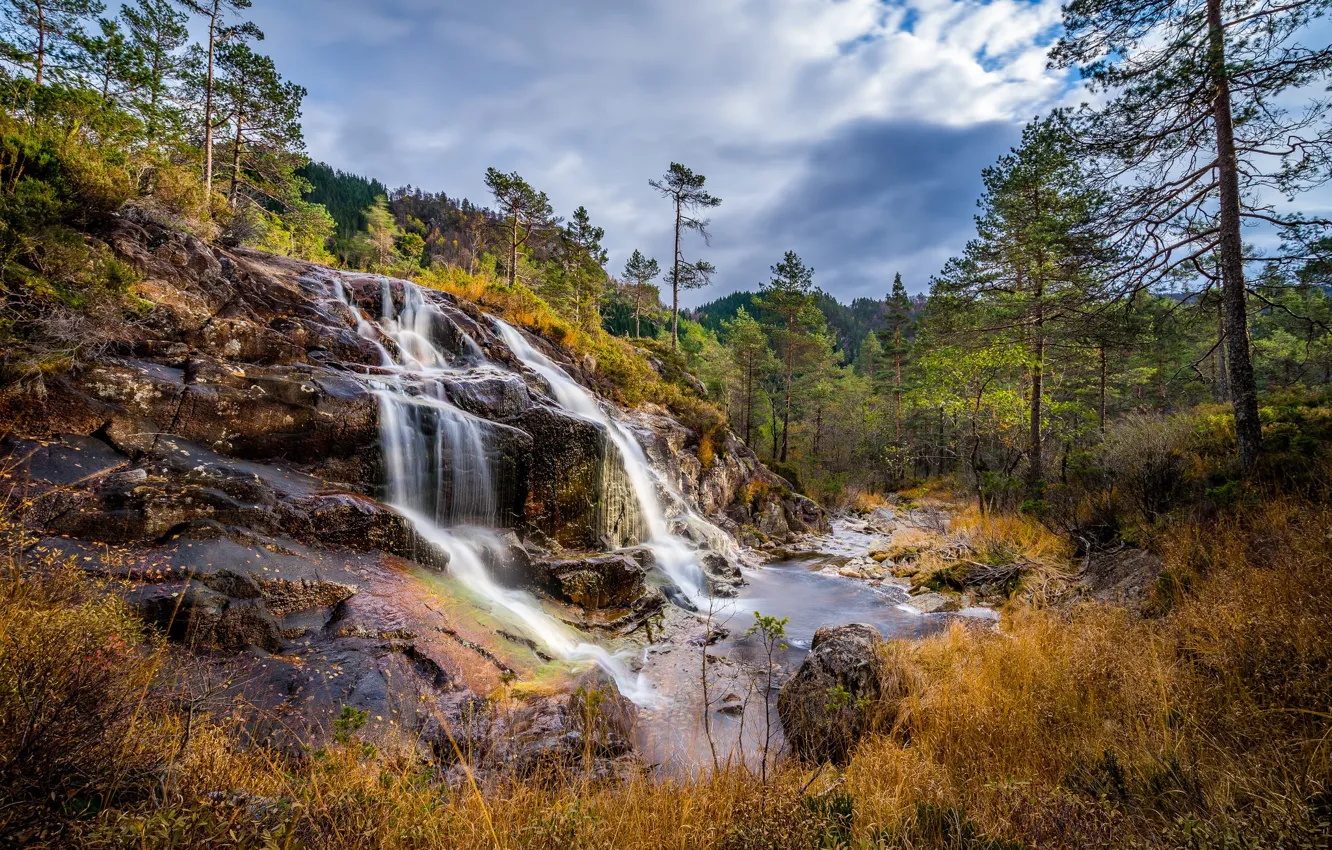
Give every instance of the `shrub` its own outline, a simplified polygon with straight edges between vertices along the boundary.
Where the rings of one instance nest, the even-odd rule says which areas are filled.
[[[0,586],[0,785],[13,800],[133,789],[152,777],[164,762],[166,750],[151,708],[144,701],[159,666],[150,646],[145,644],[142,624],[120,600],[67,565],[43,572],[22,574],[13,569]]]

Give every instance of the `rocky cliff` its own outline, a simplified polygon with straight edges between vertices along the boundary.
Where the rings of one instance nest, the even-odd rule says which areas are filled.
[[[371,722],[437,730],[475,714],[475,699],[507,681],[544,676],[550,656],[536,640],[511,630],[449,580],[449,548],[424,541],[400,514],[386,507],[381,386],[386,342],[365,331],[363,318],[397,310],[416,290],[400,281],[342,272],[254,252],[213,247],[130,209],[110,223],[103,240],[141,273],[142,315],[116,331],[116,342],[94,362],[5,395],[3,461],[13,479],[32,558],[45,564],[66,560],[125,582],[117,586],[146,618],[191,649],[202,679],[219,683],[218,705],[238,697],[252,710],[251,726],[277,741],[317,738],[344,704],[369,711]],[[532,590],[589,633],[629,630],[665,598],[642,577],[652,560],[633,549],[605,554],[642,538],[631,491],[616,474],[604,428],[553,403],[549,386],[520,363],[479,308],[442,293],[426,292],[430,308],[422,333],[463,365],[441,379],[449,406],[483,422],[493,470],[491,522],[505,543],[487,566],[497,579]],[[666,501],[680,499],[749,545],[775,544],[825,525],[820,509],[795,494],[732,435],[705,466],[695,452],[699,438],[660,408],[621,414],[667,483]],[[438,487],[464,487],[471,472],[445,465]],[[570,715],[554,697],[530,710],[546,718]],[[421,433],[442,434],[445,422],[419,422]],[[568,360],[557,347],[538,342],[555,362]],[[460,504],[441,489],[440,504]],[[716,573],[735,574],[723,560]]]

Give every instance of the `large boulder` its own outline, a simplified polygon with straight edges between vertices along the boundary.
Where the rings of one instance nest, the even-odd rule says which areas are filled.
[[[194,648],[238,652],[252,647],[275,653],[281,645],[281,628],[276,618],[266,608],[261,600],[254,598],[236,599],[197,580],[144,586],[133,589],[126,599],[145,620],[161,629],[173,639],[181,641]],[[253,588],[227,585],[226,590],[245,593]],[[230,574],[223,578],[235,578]]]
[[[812,761],[845,762],[859,739],[877,722],[883,721],[895,711],[897,701],[906,695],[906,678],[889,663],[883,639],[873,626],[859,623],[818,629],[813,638],[811,651],[795,674],[781,688],[778,698],[778,712],[787,740],[796,755]]]
[[[645,569],[640,563],[624,555],[612,553],[538,562],[533,566],[542,583],[555,594],[585,608],[628,607],[645,592]]]
[[[496,713],[493,702],[478,699],[466,700],[450,713],[456,718],[449,725],[437,718],[426,722],[421,735],[441,762],[452,765],[461,759],[469,763],[469,768],[520,776],[567,775],[573,768],[602,778],[613,774],[617,762],[633,755],[637,713],[634,704],[621,695],[614,681],[601,669],[593,669],[579,676],[565,692],[528,698],[504,714]]]

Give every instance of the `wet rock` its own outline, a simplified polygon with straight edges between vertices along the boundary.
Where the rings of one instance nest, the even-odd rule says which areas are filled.
[[[773,500],[765,503],[755,520],[755,524],[759,531],[771,538],[785,539],[790,533],[790,528],[787,522],[787,515],[780,502]]]
[[[909,600],[910,605],[925,614],[953,612],[961,609],[961,600],[956,596],[933,592],[929,592],[913,596]]]
[[[3,448],[14,465],[13,473],[31,480],[59,485],[83,484],[126,466],[129,462],[129,458],[98,438],[79,435],[60,435],[55,441],[37,441],[14,440]]]
[[[673,604],[687,611],[698,613],[698,608],[680,588],[672,584],[661,587],[661,589],[666,598]]]
[[[147,586],[133,589],[127,596],[127,601],[143,619],[159,628],[171,638],[197,648],[212,648],[229,652],[238,652],[248,648],[256,648],[275,653],[281,644],[281,627],[258,599],[233,599],[198,582],[189,581]]]
[[[633,546],[620,549],[616,552],[631,558],[646,570],[653,570],[657,565],[657,560],[655,552],[649,546]]]
[[[629,606],[645,592],[645,570],[640,564],[630,558],[617,554],[606,554],[558,560],[545,560],[534,565],[534,569],[542,578],[544,585],[559,596],[587,608],[620,607]]]
[[[458,764],[460,755],[475,770],[498,770],[509,776],[531,777],[549,773],[561,774],[571,769],[588,770],[595,776],[610,776],[616,762],[632,754],[637,711],[602,670],[595,669],[580,676],[566,693],[531,698],[519,704],[511,713],[500,713],[486,700],[467,700],[449,713],[454,717],[448,728],[438,721],[424,725],[423,737],[444,764]]]
[[[794,675],[782,687],[778,696],[778,711],[788,742],[797,756],[814,761],[845,762],[857,742],[881,713],[892,710],[891,702],[904,696],[904,681],[898,672],[891,669],[883,651],[883,639],[874,627],[864,624],[820,628],[814,635],[810,652]]]
[[[526,515],[528,520],[549,538],[568,548],[593,548],[602,545],[599,509],[608,442],[604,429],[596,423],[538,404],[525,412],[512,423],[531,436],[533,449]]]
[[[533,404],[526,382],[518,374],[497,372],[486,372],[479,374],[448,376],[443,379],[451,402],[458,407],[470,413],[487,419],[505,421],[518,417]]]

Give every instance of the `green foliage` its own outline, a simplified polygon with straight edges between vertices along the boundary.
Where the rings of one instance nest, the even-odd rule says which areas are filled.
[[[369,712],[349,705],[344,705],[334,723],[334,742],[343,745],[351,743],[359,732],[368,724]]]
[[[323,206],[336,224],[336,235],[340,240],[349,241],[359,232],[367,229],[369,223],[364,212],[381,197],[387,197],[389,191],[379,181],[365,178],[335,169],[323,163],[309,162],[295,173],[311,185],[303,197],[307,202]]]

